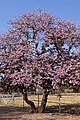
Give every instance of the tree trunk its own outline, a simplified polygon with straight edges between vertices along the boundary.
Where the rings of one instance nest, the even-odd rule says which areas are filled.
[[[34,102],[30,101],[28,98],[27,93],[24,93],[23,96],[23,98],[27,104],[31,106],[31,111],[29,112],[33,113],[36,112],[36,108]]]
[[[45,112],[45,108],[46,106],[47,100],[49,93],[49,91],[44,91],[43,97],[42,100],[41,105],[38,112],[40,113],[44,113]]]

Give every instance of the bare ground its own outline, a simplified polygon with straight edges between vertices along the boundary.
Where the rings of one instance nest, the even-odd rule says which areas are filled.
[[[62,109],[61,113],[58,113],[58,109],[56,108],[59,106],[53,106],[55,107],[51,106],[48,106],[46,109],[46,113],[40,113],[42,114],[38,113],[32,113],[34,114],[28,113],[29,107],[23,107],[25,108],[21,107],[16,107],[4,106],[6,107],[2,106],[0,108],[0,120],[80,120],[80,109],[79,111],[80,106],[79,105],[75,106],[77,105],[69,105],[67,106],[62,106],[61,105]]]

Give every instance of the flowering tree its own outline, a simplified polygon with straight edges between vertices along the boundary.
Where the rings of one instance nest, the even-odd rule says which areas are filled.
[[[39,12],[33,12],[25,14],[24,14],[18,18],[16,18],[10,21],[10,23],[12,26],[8,31],[8,32],[0,36],[0,45],[1,43],[0,50],[0,75],[2,79],[1,82],[1,86],[7,91],[14,89],[14,90],[18,89],[23,94],[24,98],[24,99],[31,107],[32,112],[36,112],[37,110],[33,101],[28,100],[27,92],[28,90],[32,90],[39,86],[43,89],[43,96],[40,108],[39,107],[39,112],[44,112],[47,101],[47,98],[49,94],[52,89],[55,90],[55,89],[59,90],[62,86],[80,86],[80,76],[79,78],[80,70],[80,56],[79,52],[77,52],[80,48],[80,33],[79,28],[77,28],[74,24],[69,21],[65,20],[59,20],[50,15],[48,12],[41,10],[37,11]]]

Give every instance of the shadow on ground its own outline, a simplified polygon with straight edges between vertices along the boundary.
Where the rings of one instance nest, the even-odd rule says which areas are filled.
[[[0,106],[0,114],[5,114],[9,113],[7,114],[12,113],[26,113],[27,112],[28,113],[29,108],[28,107],[24,107],[23,109],[23,107],[19,107],[7,106]]]
[[[69,104],[67,105],[61,105],[61,113],[65,113],[69,114],[73,115],[71,114],[80,115],[80,104]],[[46,108],[46,112],[49,113],[58,113],[59,111],[59,107],[57,106],[47,106]]]
[[[1,114],[5,114],[9,113],[7,114],[11,113],[15,113],[13,114],[18,113],[28,113],[29,109],[29,107],[23,107],[25,108],[21,107],[17,107],[11,106],[13,107],[9,106],[0,106],[0,116]],[[61,105],[61,113],[65,113],[70,114],[80,115],[80,104],[69,104],[67,105]],[[59,107],[57,106],[47,106],[46,109],[46,113],[56,113],[56,115],[59,111]]]

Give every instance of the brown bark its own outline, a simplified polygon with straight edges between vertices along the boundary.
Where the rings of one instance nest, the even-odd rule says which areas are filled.
[[[36,112],[36,108],[34,102],[30,101],[28,98],[27,93],[24,93],[23,96],[23,98],[28,105],[30,105],[31,109],[30,113],[31,112],[32,113]]]
[[[40,113],[44,113],[45,112],[45,108],[46,106],[47,100],[49,93],[49,91],[44,91],[43,97],[42,100],[41,105],[38,112]]]

